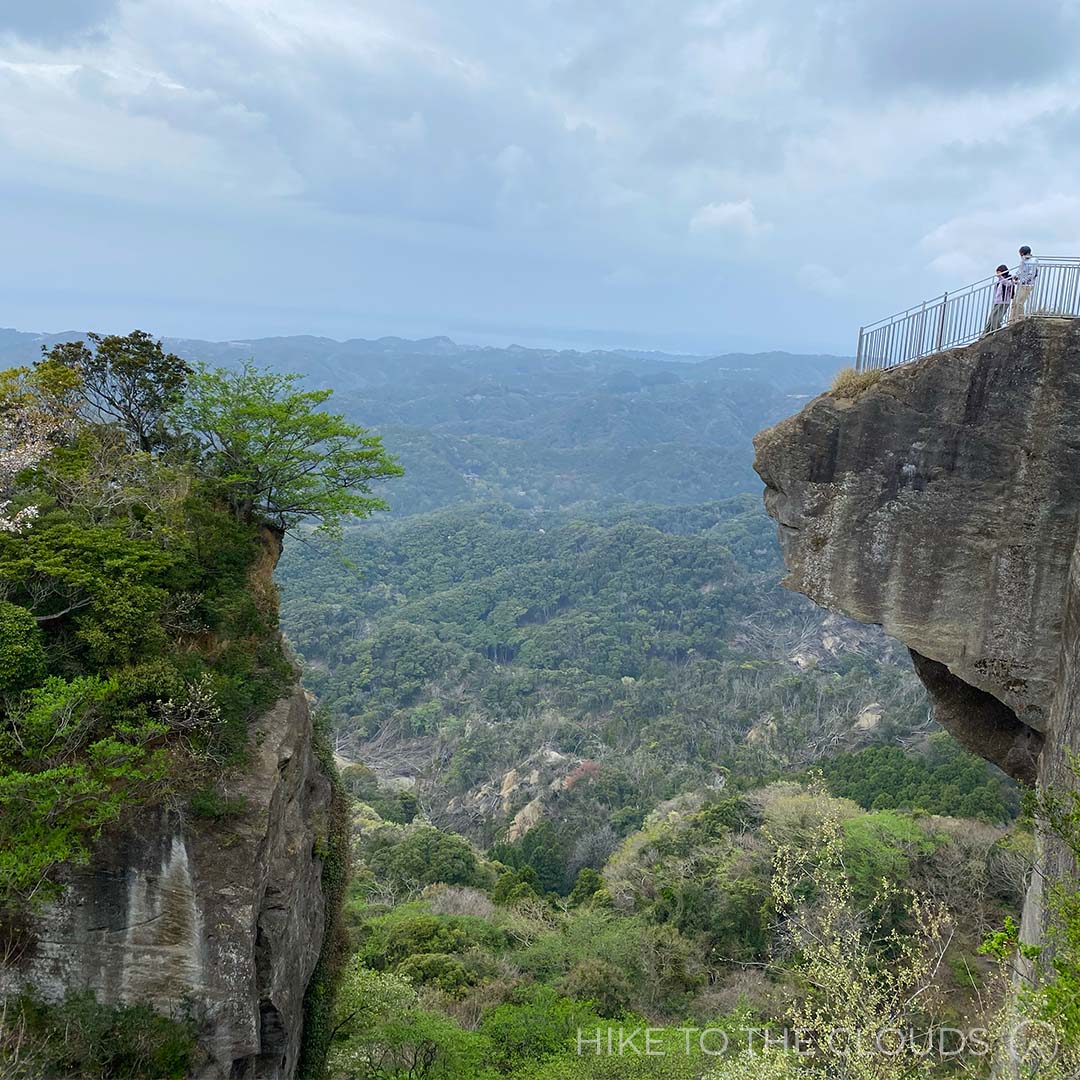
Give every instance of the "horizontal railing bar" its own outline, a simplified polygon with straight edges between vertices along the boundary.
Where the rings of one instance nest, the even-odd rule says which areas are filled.
[[[993,316],[993,291],[997,281],[996,274],[952,292],[941,294],[896,314],[860,328],[856,365],[859,371],[891,367],[910,362],[943,350],[971,343],[984,334],[1000,327],[1011,312],[1011,307]],[[1080,257],[1043,256],[1037,259],[1039,274],[1027,298],[1024,314],[1044,314],[1080,317]]]

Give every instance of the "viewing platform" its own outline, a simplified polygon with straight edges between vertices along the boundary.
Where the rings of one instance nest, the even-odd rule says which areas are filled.
[[[993,291],[998,279],[993,275],[951,293],[947,292],[892,316],[860,328],[856,365],[858,371],[890,368],[917,360],[944,350],[972,343],[983,335],[991,309]],[[1037,257],[1038,275],[1024,315],[1044,315],[1080,317],[1080,257]]]

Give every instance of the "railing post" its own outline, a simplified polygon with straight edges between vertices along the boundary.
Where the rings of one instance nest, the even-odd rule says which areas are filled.
[[[938,336],[936,350],[940,351],[943,344],[948,298],[948,293],[943,294],[941,316],[939,322]]]
[[[860,327],[857,351],[856,364],[856,371],[860,373],[863,369],[863,353],[864,331],[864,327]]]

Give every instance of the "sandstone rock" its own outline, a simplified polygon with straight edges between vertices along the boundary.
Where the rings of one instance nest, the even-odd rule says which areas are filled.
[[[148,811],[103,838],[91,863],[68,873],[64,895],[36,922],[30,954],[20,967],[0,969],[0,993],[30,986],[46,998],[57,999],[69,991],[90,988],[102,1002],[144,1003],[169,1014],[191,1007],[200,1022],[200,1080],[293,1077],[300,1044],[303,995],[320,950],[325,915],[316,840],[324,835],[331,788],[311,750],[311,724],[304,695],[298,690],[259,719],[252,730],[252,762],[229,790],[230,799],[244,799],[245,812],[217,824],[163,807]]]
[[[541,820],[543,812],[543,801],[539,797],[532,800],[516,814],[507,833],[507,842],[513,843],[520,838]]]
[[[757,436],[757,469],[766,485],[766,508],[777,521],[788,572],[785,584],[833,610],[881,627],[910,648],[917,671],[930,693],[937,719],[963,743],[1026,783],[1075,786],[1067,755],[1080,747],[1080,725],[1074,720],[1080,694],[1080,320],[1030,318],[983,341],[892,370],[852,401],[820,395],[798,414]],[[1041,871],[1054,880],[1070,870],[1064,845],[1045,835]],[[1042,915],[1037,874],[1024,916],[1027,939],[1037,937]]]

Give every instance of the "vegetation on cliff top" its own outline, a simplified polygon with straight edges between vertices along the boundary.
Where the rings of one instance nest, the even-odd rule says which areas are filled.
[[[401,471],[374,436],[321,408],[329,393],[302,391],[294,378],[256,371],[207,371],[167,353],[148,334],[136,333],[58,345],[33,366],[0,374],[0,908],[24,907],[54,894],[57,867],[86,859],[95,838],[130,807],[155,802],[209,783],[244,754],[248,721],[277,697],[292,678],[277,631],[276,597],[269,581],[251,581],[259,560],[276,561],[280,534],[309,519],[330,530],[384,506],[369,485]]]

